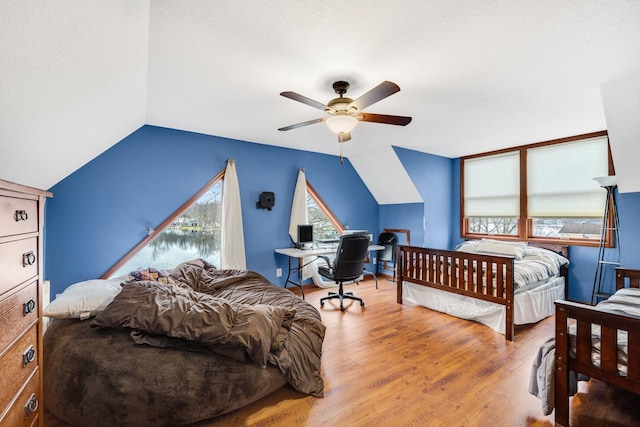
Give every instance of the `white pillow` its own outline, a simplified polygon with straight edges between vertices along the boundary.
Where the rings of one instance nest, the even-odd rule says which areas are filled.
[[[43,309],[43,316],[54,318],[76,318],[82,320],[95,316],[105,308],[121,290],[121,286],[122,280],[118,279],[105,280],[99,279],[94,279],[74,284],[65,289],[62,294],[57,294],[55,299]]]
[[[480,240],[470,240],[461,243],[456,246],[455,249],[457,251],[469,253],[476,253],[478,245],[480,244]]]
[[[505,242],[490,240],[482,240],[478,246],[476,252],[485,254],[509,256],[515,257],[517,260],[521,260],[526,254],[526,243],[522,242]]]

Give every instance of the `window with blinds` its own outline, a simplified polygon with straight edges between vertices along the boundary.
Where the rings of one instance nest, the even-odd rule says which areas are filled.
[[[608,175],[608,141],[606,136],[567,143],[527,149],[527,212],[529,220],[532,224],[532,233],[534,237],[548,237],[598,240],[601,236],[602,220],[604,212],[606,192],[593,178]]]
[[[601,235],[606,193],[593,178],[613,174],[609,153],[607,132],[599,132],[591,134],[524,146],[500,152],[463,158],[461,166],[462,180],[462,237],[476,237],[480,235],[502,235],[526,239],[571,241],[575,244],[598,244]]]
[[[469,232],[476,233],[498,235],[518,235],[518,219],[520,211],[520,184],[519,173],[520,155],[518,151],[470,159],[464,162],[464,200],[465,216],[468,220]]]

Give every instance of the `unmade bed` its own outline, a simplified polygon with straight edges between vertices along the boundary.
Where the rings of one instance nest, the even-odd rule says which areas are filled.
[[[253,271],[219,270],[202,260],[194,260],[180,265],[161,278],[147,273],[120,286],[120,281],[91,281],[78,284],[86,301],[91,286],[103,286],[96,294],[108,295],[92,307],[77,307],[83,303],[65,297],[66,293],[73,294],[75,284],[57,298],[60,302],[44,314],[57,317],[47,329],[44,339],[44,386],[46,407],[59,419],[76,426],[147,426],[182,425],[214,417],[249,404],[288,384],[299,392],[319,397],[323,395],[320,361],[325,328],[316,309],[289,291],[272,284]],[[67,307],[59,309],[66,301]]]
[[[398,246],[398,259],[397,303],[406,301],[462,318],[482,323],[503,334],[507,340],[514,340],[514,326],[537,322],[553,314],[555,310],[554,301],[565,297],[567,286],[567,247],[556,245],[533,246],[522,242],[501,242],[487,239],[465,242],[452,251],[409,246]]]

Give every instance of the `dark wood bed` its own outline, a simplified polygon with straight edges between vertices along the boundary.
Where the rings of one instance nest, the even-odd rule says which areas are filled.
[[[621,314],[603,311],[591,305],[565,301],[556,301],[556,342],[554,375],[555,387],[555,420],[557,425],[569,426],[569,371],[586,375],[640,395],[640,318]],[[640,270],[616,268],[616,290],[627,287],[640,288]],[[628,342],[626,376],[619,372],[618,367],[619,354],[617,338],[619,331],[626,331]],[[591,329],[593,325],[600,325],[600,364],[592,362],[593,345]],[[572,337],[575,337],[575,358],[570,354]],[[570,334],[569,329],[573,324],[576,334]]]
[[[494,255],[485,255],[462,252],[402,245],[398,247],[397,302],[402,305],[403,299],[403,282],[407,282],[502,305],[506,308],[505,340],[514,341],[514,258]],[[568,258],[568,247],[559,245],[535,245],[546,249],[551,250]],[[567,293],[567,267],[560,270],[565,279],[565,296]],[[482,274],[467,274],[467,271],[480,272]],[[486,287],[486,283],[494,285]]]

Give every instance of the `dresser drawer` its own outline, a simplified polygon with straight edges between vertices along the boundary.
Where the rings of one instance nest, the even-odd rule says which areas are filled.
[[[41,410],[40,406],[41,402],[39,374],[37,369],[33,374],[29,381],[22,390],[12,404],[5,412],[5,408],[0,408],[0,425],[13,427],[22,426],[30,426],[35,425],[38,420]]]
[[[8,346],[24,331],[38,320],[37,282],[33,282],[0,300],[0,354]]]
[[[6,242],[0,244],[0,297],[7,291],[19,284],[28,280],[38,274],[38,262],[37,239],[36,237]]]
[[[33,232],[38,231],[38,202],[35,200],[24,199],[2,196],[0,196],[0,236],[5,236]]]
[[[0,354],[0,372],[2,372],[2,376],[0,376],[0,408],[4,408],[8,406],[13,398],[20,388],[30,377],[37,368],[38,363],[37,344],[37,325],[34,325],[13,345]]]

